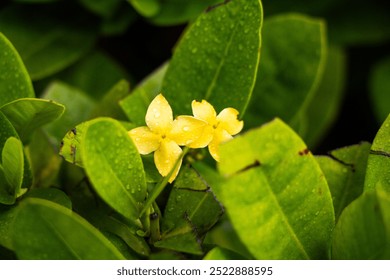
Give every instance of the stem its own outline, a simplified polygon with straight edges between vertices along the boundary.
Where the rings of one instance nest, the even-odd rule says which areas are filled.
[[[182,160],[189,150],[189,147],[185,147],[169,173],[166,177],[165,176],[159,185],[157,185],[157,186],[148,198],[141,212],[140,213],[139,217],[141,217],[152,204],[159,195],[163,190],[167,184],[169,179],[172,175],[173,173],[179,165]]]

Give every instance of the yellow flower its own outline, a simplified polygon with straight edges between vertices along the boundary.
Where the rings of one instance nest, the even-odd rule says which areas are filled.
[[[186,144],[189,148],[201,148],[208,145],[209,152],[216,161],[219,161],[219,145],[233,138],[232,136],[237,134],[243,129],[243,121],[239,121],[237,117],[239,113],[235,108],[224,108],[217,116],[215,109],[211,104],[204,100],[200,102],[194,100],[192,103],[192,109],[194,117],[188,116],[180,116],[176,118],[180,123],[182,127],[186,127],[188,132],[196,133],[197,135],[196,139]],[[184,135],[186,139],[190,138],[190,135]]]
[[[147,126],[138,127],[129,131],[129,134],[136,146],[140,154],[145,155],[155,151],[154,158],[155,164],[159,172],[163,177],[167,176],[174,167],[176,162],[179,160],[182,151],[177,142],[184,141],[189,143],[190,141],[181,135],[180,132],[183,128],[180,122],[173,120],[173,115],[171,107],[163,95],[159,94],[152,101],[148,108],[145,119]],[[181,159],[178,165],[169,180],[170,183],[175,179],[179,171],[181,164]]]

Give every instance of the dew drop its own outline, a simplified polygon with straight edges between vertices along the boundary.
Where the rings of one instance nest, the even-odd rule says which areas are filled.
[[[189,127],[188,126],[184,126],[183,129],[183,131],[187,131],[185,132],[189,131]]]
[[[191,52],[194,54],[196,53],[198,49],[196,48],[192,48]]]

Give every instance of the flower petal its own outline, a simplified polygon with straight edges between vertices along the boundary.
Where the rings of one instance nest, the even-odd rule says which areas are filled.
[[[212,139],[213,135],[213,130],[210,125],[203,121],[199,119],[195,118],[191,116],[179,116],[174,120],[171,132],[169,136],[170,139],[175,141],[179,145],[184,145],[188,146],[192,148],[201,148],[205,147],[209,144]]]
[[[169,139],[164,139],[161,143],[159,148],[156,151],[154,155],[154,160],[157,168],[160,174],[164,177],[168,175],[173,168],[176,162],[180,157],[182,151],[180,147],[173,141]],[[176,168],[169,180],[170,183],[175,179],[179,171],[181,164],[181,159],[179,164]]]
[[[156,133],[163,134],[170,130],[173,120],[173,113],[168,101],[164,98],[162,94],[159,94],[153,99],[148,108],[145,119],[147,125],[152,131]]]
[[[243,126],[243,121],[239,121],[237,117],[239,113],[236,109],[232,108],[225,108],[218,114],[217,119],[219,122],[219,126],[225,130],[231,135],[234,135],[238,133],[242,130]]]
[[[210,143],[208,147],[210,153],[213,158],[218,162],[220,158],[219,155],[219,148],[220,144],[232,139],[233,138],[226,130],[222,129],[217,129],[214,135],[214,136],[213,140]]]
[[[192,109],[194,117],[205,121],[211,125],[211,126],[215,124],[216,122],[216,112],[213,106],[205,100],[203,100],[199,102],[195,100],[193,101],[192,102]]]
[[[140,154],[144,154],[142,155],[148,154],[158,149],[158,148],[160,144],[160,137],[151,131],[148,127],[144,126],[142,127],[134,128],[128,132],[129,135],[132,139]]]

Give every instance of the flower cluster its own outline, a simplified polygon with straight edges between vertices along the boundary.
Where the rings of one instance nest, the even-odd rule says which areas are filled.
[[[167,176],[174,167],[176,162],[180,160],[168,181],[171,182],[175,179],[179,171],[181,164],[181,156],[182,150],[180,146],[186,146],[190,148],[203,148],[207,146],[212,157],[219,162],[219,144],[225,142],[233,138],[232,136],[240,132],[243,127],[243,121],[239,121],[237,117],[239,113],[235,108],[226,108],[217,115],[213,106],[205,100],[199,102],[195,100],[192,103],[193,116],[182,115],[174,119],[172,110],[169,104],[162,94],[158,94],[152,101],[148,108],[145,119],[147,126],[138,127],[129,131],[129,134],[136,146],[140,154],[148,154],[154,151],[154,161],[159,172],[163,177]]]

